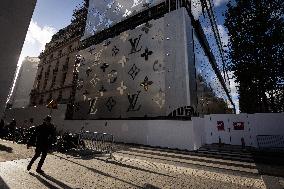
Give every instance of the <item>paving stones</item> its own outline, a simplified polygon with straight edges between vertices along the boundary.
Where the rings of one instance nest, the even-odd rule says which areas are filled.
[[[204,170],[161,162],[157,162],[150,159],[140,159],[138,157],[130,157],[114,152],[115,160],[106,161],[106,157],[81,158],[58,153],[54,153],[48,155],[43,168],[47,175],[46,177],[38,174],[34,171],[37,163],[36,161],[30,174],[25,170],[30,158],[19,160],[0,162],[0,176],[11,189],[48,188],[111,188],[119,188],[123,189],[128,188],[150,188],[157,189],[161,188],[166,189],[177,189],[192,188],[205,189],[209,188],[216,189],[239,189],[250,188],[254,189],[259,188],[265,188],[265,184],[261,178],[253,178],[225,173]],[[23,150],[21,156],[31,157],[29,153]],[[22,148],[16,144],[12,144],[13,149]]]

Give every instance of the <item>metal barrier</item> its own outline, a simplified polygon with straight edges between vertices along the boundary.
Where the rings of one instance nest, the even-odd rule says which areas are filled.
[[[79,136],[79,146],[80,144],[81,149],[97,153],[108,154],[112,157],[112,151],[113,147],[114,139],[113,135],[105,133],[92,132],[88,131],[83,131],[85,132],[81,132]]]
[[[267,149],[280,150],[284,150],[284,136],[280,135],[257,135],[258,148],[259,147],[261,149]]]

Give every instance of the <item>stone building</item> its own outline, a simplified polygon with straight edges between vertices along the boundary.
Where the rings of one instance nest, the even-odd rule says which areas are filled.
[[[39,60],[37,57],[26,57],[22,63],[16,83],[13,92],[11,96],[10,101],[12,108],[18,108],[27,107],[29,104],[30,96],[30,92],[33,87],[33,85],[37,71]]]
[[[69,39],[57,46],[55,46],[61,39],[64,36],[60,36],[58,40],[53,40],[47,44],[44,52],[39,56],[40,62],[38,66],[38,70],[31,95],[31,105],[39,105],[46,104],[53,99],[58,101],[58,103],[67,103],[70,97],[72,90],[73,72],[74,68],[75,56],[78,51],[79,41],[78,35],[71,39]]]
[[[40,105],[44,105],[53,100],[57,101],[57,103],[66,104],[69,102],[72,96],[73,86],[73,81],[75,65],[75,58],[79,48],[80,43],[80,39],[84,31],[86,10],[84,7],[74,11],[73,18],[70,25],[58,31],[52,38],[50,42],[46,44],[45,49],[39,56],[40,62],[38,66],[38,70],[34,84],[32,90],[30,94],[30,105],[33,106]]]

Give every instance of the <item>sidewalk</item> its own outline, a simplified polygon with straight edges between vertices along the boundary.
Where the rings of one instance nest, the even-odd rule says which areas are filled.
[[[180,159],[176,157],[172,159],[161,152],[161,157],[164,157],[164,160],[157,160],[159,157],[148,157],[141,158],[140,154],[148,155],[143,151],[139,154],[125,155],[125,149],[114,154],[116,160],[106,160],[106,157],[81,158],[58,153],[49,154],[43,167],[47,175],[39,175],[34,171],[38,160],[30,172],[25,170],[30,158],[26,158],[22,159],[23,153],[19,160],[0,162],[0,183],[0,188],[20,189],[39,188],[62,188],[66,189],[73,188],[147,188],[151,189],[168,188],[180,189],[189,188],[199,188],[197,189],[214,188],[218,189],[227,188],[233,189],[252,188],[266,188],[265,184],[259,175],[252,173],[253,176],[246,176],[237,172],[239,171],[230,170],[230,172],[223,171],[212,171],[195,167],[188,164],[181,159],[179,164],[173,161]],[[17,150],[22,149],[21,145],[4,142],[0,140],[0,144]],[[28,149],[27,156],[30,152]]]

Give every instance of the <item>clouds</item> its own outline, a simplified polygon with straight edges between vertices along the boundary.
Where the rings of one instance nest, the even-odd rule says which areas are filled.
[[[220,25],[217,25],[218,31],[220,35],[222,45],[225,50],[224,46],[225,47],[227,47],[229,42],[229,37],[227,29],[222,25],[218,24]],[[213,38],[213,34],[212,27],[210,26],[206,27],[203,27],[204,33],[205,33],[207,37],[209,37]]]
[[[18,61],[18,65],[19,67],[26,56],[32,56],[37,57],[40,53],[45,48],[45,44],[49,42],[54,34],[56,33],[56,29],[52,27],[48,26],[44,26],[42,27],[37,24],[38,23],[33,20],[31,20],[26,36],[24,44],[22,49],[21,54]]]
[[[227,46],[229,41],[229,37],[228,32],[223,25],[218,25],[217,28],[218,26],[218,30],[220,35],[221,41],[223,46]]]
[[[199,18],[202,13],[202,8],[201,1],[199,0],[193,0],[191,1],[191,5],[192,13],[193,15],[196,20],[199,19]],[[212,8],[215,8],[225,5],[230,1],[228,0],[213,0],[213,3],[214,7]],[[209,0],[207,0],[208,3]]]
[[[227,4],[229,0],[213,0],[213,3],[215,7],[218,7],[224,4]]]
[[[191,5],[192,15],[193,15],[195,20],[197,20],[202,13],[202,6],[200,0],[193,0],[191,1]]]
[[[40,27],[35,21],[31,20],[30,24],[26,37],[25,43],[29,44],[30,45],[39,45],[40,51],[44,50],[45,44],[50,41],[53,35],[56,31],[56,29],[48,26]]]
[[[235,79],[233,77],[234,73],[233,75],[233,72],[228,72],[228,73],[230,80],[230,84],[231,94],[233,102],[235,105],[237,113],[239,113],[239,95],[237,87],[240,85],[235,81]]]
[[[12,88],[14,88],[16,79],[18,76],[18,72],[19,74],[20,67],[25,57],[29,56],[34,57],[38,57],[38,56],[43,49],[44,51],[45,45],[45,44],[49,42],[54,34],[56,33],[56,29],[52,27],[48,26],[44,26],[42,27],[37,24],[34,20],[31,20],[26,36],[24,44],[19,58],[18,61],[16,73],[15,75],[16,75],[14,79]],[[13,91],[12,89],[11,94]],[[10,96],[8,99],[9,100]]]

